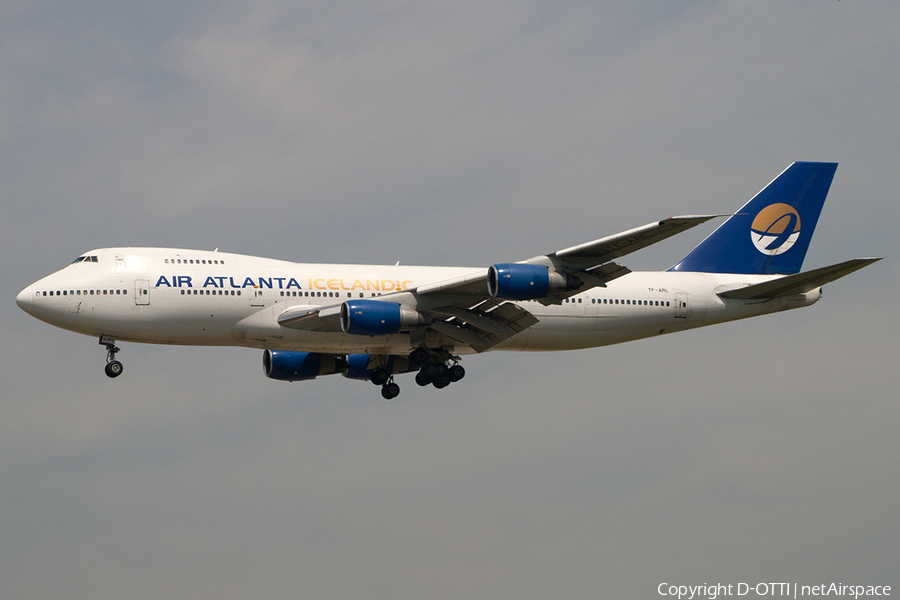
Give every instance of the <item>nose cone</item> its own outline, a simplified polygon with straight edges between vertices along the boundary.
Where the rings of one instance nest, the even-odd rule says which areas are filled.
[[[32,286],[28,286],[19,293],[16,298],[16,302],[19,307],[30,315],[32,311],[33,295]]]

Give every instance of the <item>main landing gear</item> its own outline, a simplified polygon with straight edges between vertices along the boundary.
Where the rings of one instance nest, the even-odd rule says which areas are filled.
[[[421,367],[417,373],[415,379],[417,384],[424,387],[430,384],[439,389],[445,388],[449,385],[462,379],[465,375],[465,369],[457,363],[455,363],[449,366],[445,363],[429,363]]]
[[[399,385],[392,380],[387,383],[383,385],[381,394],[386,400],[390,400],[398,396],[400,392]]]
[[[459,363],[459,358],[444,350],[431,350],[424,348],[417,348],[408,355],[408,367],[402,365],[400,372],[416,371],[415,382],[421,386],[433,385],[438,390],[462,379],[465,375],[465,370]],[[398,396],[400,392],[400,387],[394,380],[393,373],[388,362],[388,368],[381,366],[374,369],[368,379],[374,384],[382,387],[381,391],[383,398],[390,400]],[[403,364],[407,363],[400,358]],[[397,366],[396,362],[392,365]]]
[[[444,351],[430,351],[424,348],[418,348],[411,353],[409,357],[411,365],[421,365],[415,377],[416,384],[424,387],[430,384],[439,390],[451,384],[460,380],[465,376],[465,370],[458,362],[458,358]],[[449,360],[453,363],[448,365]]]
[[[372,372],[371,379],[372,383],[383,387],[381,393],[384,399],[390,400],[398,396],[400,392],[399,385],[393,381],[393,375],[386,369],[382,367],[376,369]]]
[[[100,345],[106,346],[107,352],[107,363],[104,370],[107,376],[111,378],[119,377],[123,371],[123,366],[121,362],[115,359],[115,355],[121,350],[115,344],[115,338],[108,336],[100,336]]]

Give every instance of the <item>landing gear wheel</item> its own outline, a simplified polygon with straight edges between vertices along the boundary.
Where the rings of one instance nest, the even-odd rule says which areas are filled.
[[[382,395],[386,400],[390,400],[398,396],[400,392],[399,384],[392,382],[385,384],[382,388]]]
[[[415,381],[418,385],[423,387],[428,385],[433,381],[421,370],[415,375]]]
[[[448,370],[448,375],[451,382],[456,382],[462,379],[465,375],[465,369],[461,365],[457,364],[452,366]]]
[[[378,368],[373,371],[371,378],[372,383],[376,385],[384,385],[388,381],[390,377],[390,373],[386,369],[382,368]]]
[[[100,337],[100,345],[103,345],[107,350],[107,363],[105,367],[105,372],[108,377],[113,378],[117,377],[123,372],[123,364],[115,359],[115,357],[120,350],[115,344],[115,338],[105,335]]]
[[[452,382],[447,374],[443,374],[438,376],[432,383],[435,388],[440,389],[447,387]]]
[[[114,359],[105,366],[105,372],[108,377],[113,378],[118,377],[123,371],[123,367],[122,363]]]
[[[410,353],[409,358],[410,363],[414,366],[420,366],[424,365],[428,362],[429,358],[429,353],[427,349],[423,348],[417,348]]]

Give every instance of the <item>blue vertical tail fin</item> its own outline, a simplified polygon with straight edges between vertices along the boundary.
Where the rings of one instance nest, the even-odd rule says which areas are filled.
[[[668,270],[675,271],[752,274],[796,274],[800,270],[837,167],[837,163],[809,162],[795,162],[784,171],[680,261]]]

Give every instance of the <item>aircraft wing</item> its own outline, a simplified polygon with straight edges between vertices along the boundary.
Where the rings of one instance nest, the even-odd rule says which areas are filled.
[[[397,303],[415,310],[431,319],[429,325],[412,328],[409,332],[412,344],[424,343],[429,329],[481,352],[537,323],[537,318],[518,305],[490,295],[488,285],[490,268],[483,268],[463,276],[421,285],[413,289],[378,296],[378,301]],[[553,289],[544,297],[534,299],[544,304],[561,304],[564,299],[595,287],[605,287],[607,283],[630,272],[628,268],[611,260],[643,248],[712,219],[717,215],[675,217],[537,257],[517,264],[543,266],[565,278],[569,284],[563,289]],[[291,328],[316,331],[340,331],[340,305],[319,307],[304,306],[288,308],[278,318],[279,324]]]
[[[290,307],[281,313],[277,318],[277,322],[282,326],[300,330],[341,332],[340,317],[341,304],[326,306],[309,306],[309,305]]]
[[[627,268],[610,261],[641,249],[710,220],[720,215],[674,217],[589,242],[523,261],[527,264],[540,265],[580,278],[585,285],[569,295],[580,293],[592,287],[604,287],[607,282],[631,272]],[[441,294],[487,296],[488,268],[464,276],[420,286],[414,290],[418,295]],[[558,294],[556,300],[547,302],[557,304],[560,298],[565,298],[567,294]]]
[[[703,215],[699,216],[685,216],[675,217],[652,223],[620,233],[558,251],[545,257],[537,257],[528,261],[532,264],[544,264],[544,258],[549,258],[552,262],[560,263],[569,269],[589,269],[656,243],[708,221],[720,215]]]
[[[858,258],[852,260],[802,273],[782,277],[761,283],[723,292],[717,294],[720,298],[731,299],[756,300],[771,299],[783,296],[804,293],[840,278],[880,260],[882,258]]]

